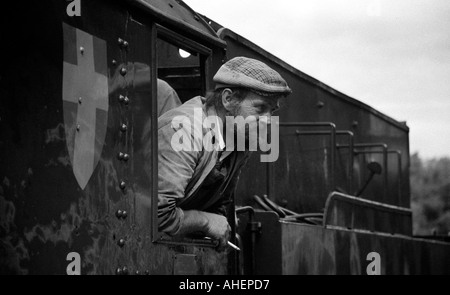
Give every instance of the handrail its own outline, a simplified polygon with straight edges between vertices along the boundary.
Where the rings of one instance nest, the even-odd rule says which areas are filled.
[[[354,158],[354,154],[355,153],[351,152],[349,154],[350,159],[348,162],[347,186],[347,191],[350,192],[353,190],[353,170]],[[354,139],[354,133],[348,130],[336,130],[336,135],[345,135],[349,136],[348,142],[348,146],[344,146],[342,145],[336,144],[336,148],[338,149],[343,148],[347,148],[351,151],[353,151]],[[296,134],[299,135],[325,135],[330,133],[330,131],[298,131],[297,129]]]
[[[330,175],[330,185],[329,191],[333,191],[335,187],[335,160],[336,138],[336,125],[331,122],[280,122],[279,125],[281,127],[330,127],[329,135],[330,133],[330,167],[331,172]],[[318,135],[324,134],[323,131],[314,131],[310,134],[311,136],[314,132]],[[269,189],[268,191],[268,195],[271,196]],[[271,172],[268,168],[268,173]],[[268,181],[269,186],[271,181]],[[272,175],[268,175],[268,180],[270,176]],[[301,131],[296,130],[299,132]]]

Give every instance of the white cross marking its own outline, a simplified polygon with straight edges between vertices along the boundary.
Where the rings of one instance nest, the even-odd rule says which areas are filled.
[[[100,109],[107,112],[109,103],[108,98],[108,80],[107,76],[95,72],[94,61],[94,55],[93,36],[80,30],[76,29],[76,36],[77,62],[77,66],[64,61],[63,84],[63,99],[78,104],[76,123],[80,128],[75,134],[73,162],[73,170],[76,178],[81,188],[84,189],[95,167],[94,159],[95,155],[95,148],[96,110]],[[81,104],[78,102],[81,97]],[[101,56],[101,58],[106,58],[106,56]]]

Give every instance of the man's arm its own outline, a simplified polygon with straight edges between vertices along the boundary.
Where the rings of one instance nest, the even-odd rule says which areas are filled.
[[[176,130],[172,129],[171,122],[158,128],[158,216],[159,230],[171,235],[175,235],[179,233],[184,216],[183,210],[177,206],[177,202],[184,197],[185,190],[190,180],[192,179],[199,155],[199,151],[175,151],[172,146],[172,138],[177,131],[180,134],[184,132],[184,138],[191,138],[189,132],[183,128]]]
[[[218,240],[220,248],[224,249],[230,236],[231,229],[225,216],[207,212],[195,210],[186,210],[183,215],[182,224],[178,234],[183,235],[193,232],[197,232],[199,231],[203,233],[207,236]]]
[[[159,146],[158,155],[158,215],[159,229],[164,232],[170,235],[183,235],[194,232],[201,232],[210,237],[219,240],[221,246],[225,245],[229,237],[230,228],[228,223],[226,217],[216,214],[195,210],[188,210],[184,211],[177,206],[177,201],[184,197],[185,190],[194,173],[200,155],[200,151],[176,151],[172,148],[171,143],[172,137],[175,132],[184,132],[185,138],[190,134],[183,128],[175,131],[170,124],[159,128],[158,133]]]

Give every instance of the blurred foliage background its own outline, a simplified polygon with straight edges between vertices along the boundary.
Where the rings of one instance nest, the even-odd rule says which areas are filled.
[[[413,225],[414,235],[450,235],[450,158],[428,159],[427,160],[421,159],[418,153],[414,153],[411,157],[410,169],[411,197],[411,206],[413,214]]]

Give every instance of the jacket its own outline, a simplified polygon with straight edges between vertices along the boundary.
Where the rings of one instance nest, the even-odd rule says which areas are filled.
[[[219,150],[211,147],[216,140],[216,133],[212,140],[208,140],[207,133],[211,134],[212,129],[203,128],[203,120],[208,116],[217,116],[214,107],[206,108],[204,104],[205,98],[198,96],[178,107],[167,112],[158,118],[158,214],[159,230],[174,236],[182,226],[181,222],[183,218],[183,205],[189,201],[215,166],[218,159]],[[191,150],[174,150],[172,144],[175,133],[183,135],[183,140],[189,139],[186,146],[191,146]],[[238,177],[239,171],[251,154],[247,152],[234,152],[237,169],[232,172]],[[174,125],[173,122],[176,117],[189,119],[190,124]],[[237,182],[232,180],[231,184],[235,186]],[[226,192],[233,192],[229,188]],[[210,200],[204,200],[205,204]]]

